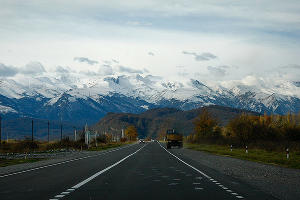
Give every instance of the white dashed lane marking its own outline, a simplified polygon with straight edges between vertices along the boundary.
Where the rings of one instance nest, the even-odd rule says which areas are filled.
[[[69,192],[63,192],[60,194],[65,195],[71,193]]]
[[[69,193],[74,191],[84,185],[97,177],[105,172],[118,165],[122,162],[124,161],[138,152],[146,146],[148,144],[146,144],[134,152],[125,157],[112,165],[98,172],[86,179],[72,187],[73,188],[68,189],[64,192],[63,191],[60,195],[56,195],[55,198],[60,198],[64,197],[63,193],[66,193],[67,191],[68,195]]]

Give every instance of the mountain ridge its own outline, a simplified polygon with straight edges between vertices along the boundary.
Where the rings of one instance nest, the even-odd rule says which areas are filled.
[[[237,109],[215,105],[210,105],[210,106],[184,111],[179,109],[171,108],[155,108],[144,112],[139,114],[125,113],[109,113],[98,121],[92,128],[102,134],[107,133],[111,133],[116,134],[120,133],[122,129],[127,129],[125,128],[131,125],[135,125],[141,137],[150,137],[155,138],[159,133],[164,132],[168,129],[175,129],[185,135],[187,135],[193,132],[193,122],[196,117],[205,109],[215,118],[219,121],[220,125],[224,125],[228,123],[231,119],[243,113],[254,115],[260,115],[257,113],[240,109]]]
[[[186,81],[168,81],[161,78],[150,75],[130,74],[132,75],[121,75],[94,77],[82,80],[73,78],[59,77],[32,77],[25,79],[16,80],[2,77],[0,85],[0,114],[5,118],[12,119],[18,117],[46,118],[52,120],[72,121],[81,125],[94,123],[109,112],[123,112],[140,113],[152,108],[165,107],[170,107],[185,110],[189,110],[210,105],[217,105],[248,110],[261,113],[285,114],[288,112],[294,112],[296,113],[300,111],[300,96],[294,95],[287,95],[282,93],[276,93],[276,89],[262,88],[238,84],[232,87],[225,87],[221,85],[210,86],[196,79],[190,79]],[[284,87],[288,91],[293,91],[297,94],[300,90],[294,83],[284,83],[279,91],[283,91]]]

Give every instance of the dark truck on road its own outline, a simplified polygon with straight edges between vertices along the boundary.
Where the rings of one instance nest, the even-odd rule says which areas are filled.
[[[182,148],[183,142],[183,135],[178,133],[173,129],[171,129],[166,131],[166,141],[167,149],[171,148],[172,146],[176,146],[180,148]]]

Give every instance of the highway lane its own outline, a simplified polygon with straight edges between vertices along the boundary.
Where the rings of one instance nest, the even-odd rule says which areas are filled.
[[[70,185],[73,185],[90,176],[107,166],[111,165],[117,160],[121,159],[139,148],[144,145],[137,144],[127,147],[123,147],[122,149],[111,152],[112,150],[102,153],[98,156],[65,163],[44,168],[35,170],[0,178],[0,200],[9,199],[49,199],[62,190]]]
[[[214,170],[201,165],[188,158],[181,155],[179,149],[166,150],[163,146],[156,142],[152,142],[145,145],[138,144],[131,147],[116,151],[97,157],[77,161],[30,172],[2,178],[0,180],[0,199],[109,199],[190,199],[194,198],[201,199],[274,199],[274,198],[234,178],[221,174]]]

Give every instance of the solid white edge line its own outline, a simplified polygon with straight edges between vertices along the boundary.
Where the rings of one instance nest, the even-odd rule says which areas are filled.
[[[138,152],[146,146],[147,144],[143,146],[139,149],[125,157],[112,165],[100,171],[86,179],[72,187],[72,188],[77,189],[82,186],[89,182],[98,176],[112,168],[116,166],[127,159],[128,158],[132,156]]]
[[[208,179],[214,183],[218,185],[221,184],[219,183],[209,176],[203,172],[189,164],[179,158],[175,155],[173,154],[160,144],[160,142],[158,142],[161,147],[167,152],[174,157],[186,165],[190,167],[196,171],[201,174]],[[231,192],[232,195],[239,195],[231,190],[226,190],[227,192]],[[240,197],[244,198],[241,196],[240,196]]]
[[[176,158],[183,163],[196,171],[208,179],[212,178],[206,174],[205,173],[201,171],[189,164],[179,158],[175,155],[170,152],[166,149],[165,150],[165,146],[164,148],[159,142],[159,145],[167,152],[171,155]]]
[[[131,144],[133,145],[130,145],[123,147],[108,151],[104,152],[94,155],[87,156],[73,159],[68,160],[60,162],[47,165],[34,168],[21,171],[17,172],[15,172],[8,174],[0,175],[0,178],[2,178],[10,176],[24,173],[37,170],[40,169],[46,168],[63,164],[76,161],[79,160],[85,159],[87,158],[100,156],[109,153],[126,148],[130,147],[136,144]]]

